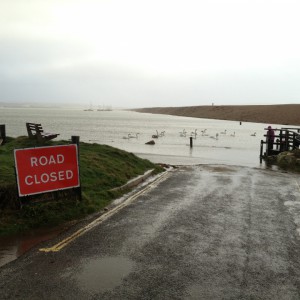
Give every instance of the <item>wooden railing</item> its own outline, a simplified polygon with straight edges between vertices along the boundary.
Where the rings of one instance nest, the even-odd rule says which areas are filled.
[[[269,147],[270,143],[269,142],[267,134],[263,136],[266,137],[265,141],[261,139],[260,154],[260,159],[262,162],[262,158],[265,157],[272,155],[276,155],[282,152],[286,151],[290,151],[295,149],[299,149],[300,141],[300,129],[298,128],[283,128],[279,129],[273,129],[275,133],[275,137],[272,150]],[[265,153],[264,150],[264,145],[266,145],[265,149]]]

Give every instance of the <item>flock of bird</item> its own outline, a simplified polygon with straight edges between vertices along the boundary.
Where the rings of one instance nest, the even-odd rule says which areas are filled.
[[[127,136],[123,136],[123,139],[131,139],[133,138],[138,139],[138,137],[140,133],[136,133],[134,134],[128,133],[128,135]],[[153,133],[152,138],[156,138],[163,137],[165,135],[165,131],[161,131],[159,134],[158,130],[156,130],[156,134],[154,134]]]
[[[198,134],[197,129],[194,129],[196,130],[190,132],[190,135],[184,128],[183,131],[179,132],[180,137],[188,137],[188,136],[192,137],[196,139]],[[202,131],[201,129],[201,136],[209,136],[210,138],[218,140],[219,136],[219,132],[214,135],[210,135],[207,133],[207,129],[203,129]],[[134,138],[137,139],[139,135],[139,133],[131,134],[130,132],[127,136],[123,136],[123,139],[130,139]],[[162,137],[165,135],[165,131],[161,131],[160,134],[157,129],[156,132],[156,134],[154,134],[153,133],[152,138],[157,138]],[[227,135],[227,130],[225,129],[224,131],[220,132],[220,135]],[[236,133],[234,132],[230,134],[231,137],[235,137],[236,135]],[[249,136],[256,136],[256,131]]]
[[[201,136],[208,136],[213,139],[216,139],[216,141],[219,137],[219,133],[217,133],[214,135],[210,135],[207,133],[207,129],[203,129],[202,131],[201,129]],[[196,138],[198,134],[197,129],[193,130],[195,131],[190,132],[190,137]],[[181,137],[187,137],[188,135],[187,131],[184,128],[183,131],[179,133]],[[220,132],[220,134],[225,135],[227,134],[227,130],[226,129],[222,132]],[[235,132],[230,135],[230,136],[235,137]]]
[[[219,137],[219,133],[217,133],[214,135],[210,135],[207,133],[207,129],[203,129],[202,131],[201,129],[201,136],[208,136],[213,139],[216,139],[216,141]],[[188,135],[188,133],[184,128],[182,132],[179,132],[179,135],[182,137],[187,137]],[[190,137],[196,138],[198,134],[197,131],[197,129],[193,130],[195,131],[190,132]],[[227,129],[223,130],[225,131],[220,132],[221,135],[227,135]],[[230,134],[231,137],[235,137],[236,135],[236,133],[234,132]],[[251,136],[256,136],[256,132],[255,132],[251,134],[249,135]]]

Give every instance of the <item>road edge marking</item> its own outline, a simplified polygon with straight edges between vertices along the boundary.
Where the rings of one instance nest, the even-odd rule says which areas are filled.
[[[166,179],[170,176],[170,171],[165,171],[156,179],[141,190],[132,195],[120,204],[107,212],[103,214],[90,223],[85,226],[61,241],[51,247],[47,248],[40,248],[39,251],[42,252],[57,252],[59,251],[76,239],[96,226],[100,224],[106,220],[120,210],[131,203],[140,196],[156,186],[161,182]]]

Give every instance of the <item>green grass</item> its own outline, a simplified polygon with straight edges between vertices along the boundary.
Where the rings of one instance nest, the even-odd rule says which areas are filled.
[[[68,190],[55,193],[49,193],[32,197],[27,201],[29,204],[24,205],[21,210],[18,207],[18,202],[16,181],[14,167],[14,158],[13,151],[16,149],[40,146],[34,140],[30,140],[26,137],[20,137],[16,138],[7,138],[6,144],[0,147],[0,235],[7,235],[28,230],[34,228],[54,226],[73,220],[79,219],[92,213],[99,211],[109,204],[115,198],[121,196],[121,192],[115,192],[109,191],[113,188],[121,186],[131,179],[146,172],[147,170],[154,169],[157,173],[163,170],[160,166],[154,164],[147,160],[139,158],[133,154],[105,145],[80,143],[80,176],[82,192],[82,201],[78,199],[72,190]],[[70,143],[65,141],[50,141],[42,145],[62,145]]]

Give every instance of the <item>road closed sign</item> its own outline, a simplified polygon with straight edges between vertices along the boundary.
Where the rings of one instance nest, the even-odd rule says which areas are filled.
[[[17,180],[19,196],[24,196],[71,188],[80,186],[77,150],[77,144],[73,144],[71,145],[67,145],[19,149],[15,149],[14,152]]]

